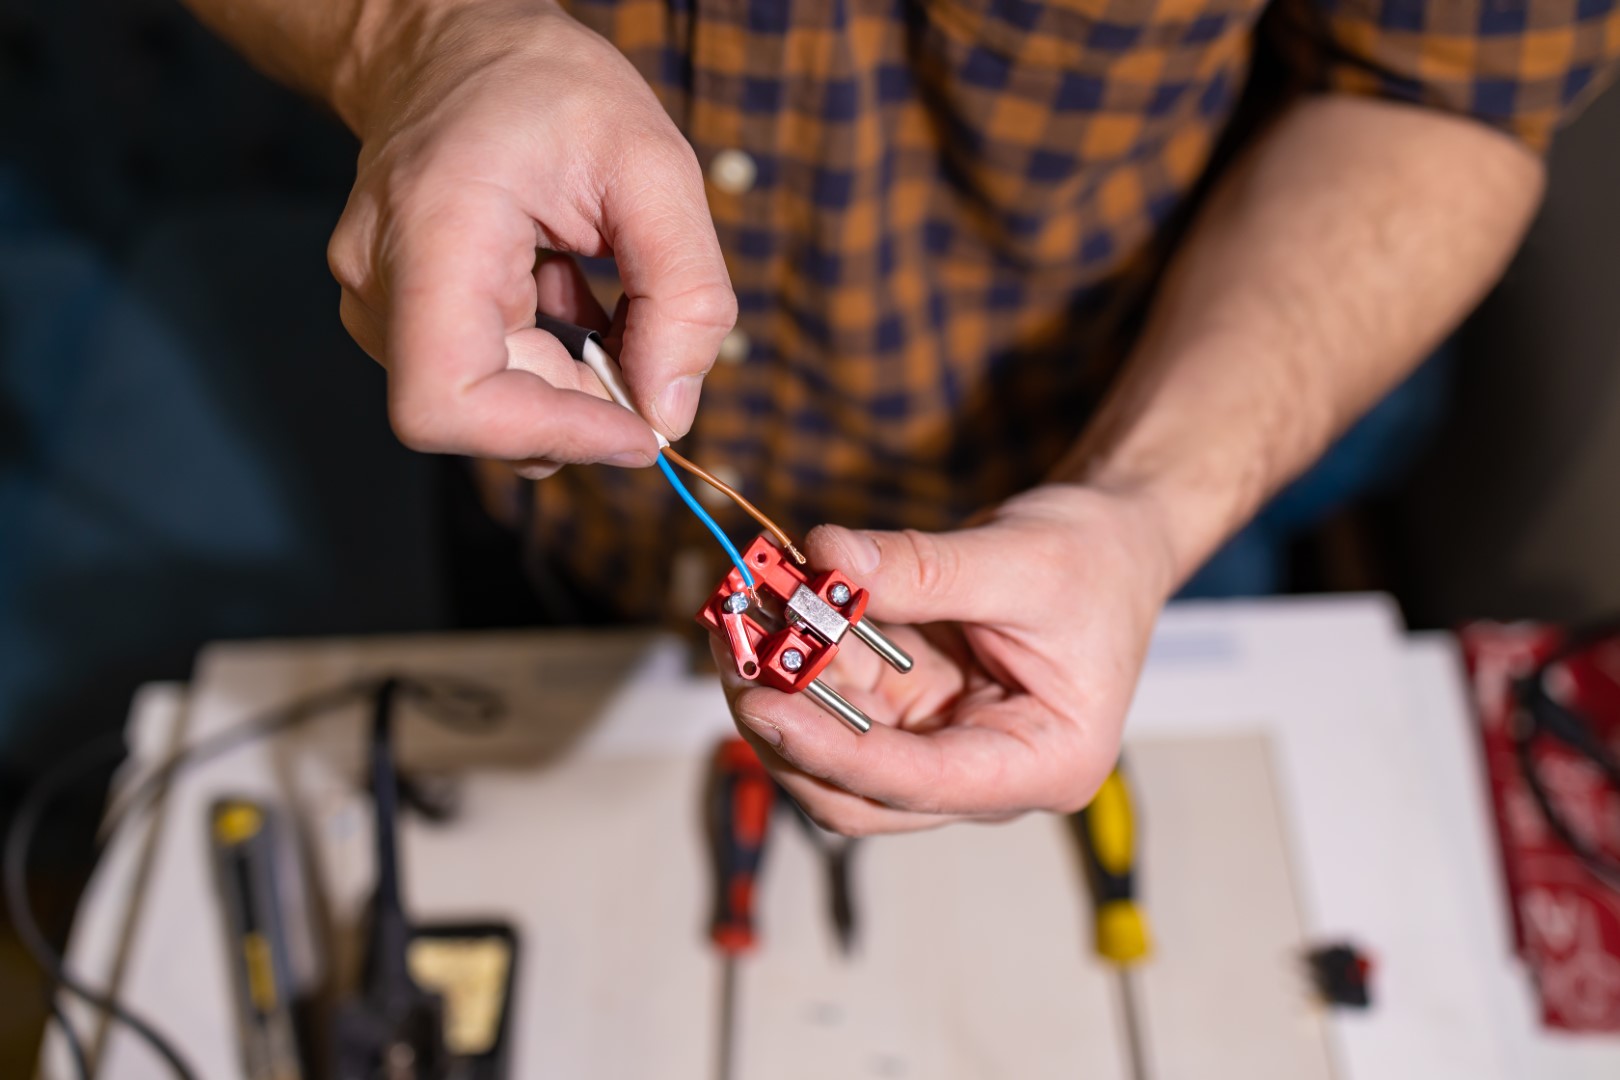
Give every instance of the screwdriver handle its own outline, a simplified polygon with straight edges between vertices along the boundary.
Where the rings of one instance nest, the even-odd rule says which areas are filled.
[[[713,847],[716,894],[715,910],[711,930],[712,939],[723,954],[734,955],[749,951],[755,946],[754,910],[755,886],[764,851],[775,795],[775,785],[750,745],[738,737],[722,741],[713,760],[709,798],[710,834]]]
[[[1136,831],[1130,790],[1119,767],[1115,767],[1087,807],[1076,813],[1074,821],[1092,897],[1096,950],[1104,959],[1126,966],[1144,958],[1152,951],[1147,921],[1136,896]]]

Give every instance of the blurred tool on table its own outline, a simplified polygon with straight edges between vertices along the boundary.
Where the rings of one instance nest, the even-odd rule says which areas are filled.
[[[777,790],[751,746],[739,737],[722,741],[714,754],[708,791],[709,829],[713,860],[715,904],[710,937],[723,956],[717,1076],[722,1080],[730,1080],[736,1036],[735,1008],[737,959],[752,950],[756,943],[754,916],[757,878],[763,857]]]
[[[1308,950],[1306,957],[1306,965],[1318,998],[1323,1004],[1334,1007],[1365,1009],[1371,1006],[1371,982],[1374,965],[1371,957],[1353,943],[1341,940]]]
[[[302,1080],[305,1073],[295,1010],[296,994],[291,973],[286,924],[283,917],[278,847],[280,829],[273,806],[254,800],[233,798],[219,800],[210,811],[210,832],[229,947],[245,1080]]]
[[[1133,1080],[1148,1080],[1147,1068],[1138,1002],[1133,979],[1133,967],[1150,955],[1151,946],[1146,917],[1136,895],[1137,855],[1135,817],[1131,792],[1118,765],[1087,806],[1074,815],[1072,820],[1081,851],[1093,905],[1095,947],[1098,955],[1117,969],[1119,993]]]
[[[393,711],[400,687],[397,680],[387,679],[377,691],[369,747],[369,770],[375,813],[376,888],[370,905],[362,993],[341,1004],[334,1018],[334,1071],[339,1080],[362,1080],[379,1075],[401,1080],[441,1076],[447,1068],[442,998],[418,985],[411,975],[408,958],[412,931],[400,897],[397,839],[398,784],[393,756]]]
[[[337,1080],[500,1080],[506,1075],[510,1002],[518,956],[518,937],[509,923],[488,920],[432,924],[420,924],[409,917],[403,904],[398,846],[400,812],[405,790],[395,759],[397,704],[402,698],[422,692],[407,681],[387,677],[376,691],[368,753],[375,822],[376,887],[369,907],[365,961],[360,993],[339,1003],[333,1019],[333,1074]]]
[[[857,928],[851,877],[852,856],[858,844],[856,839],[839,835],[819,827],[785,789],[779,789],[779,796],[802,826],[825,868],[829,914],[841,954],[847,958],[853,954],[857,937]]]

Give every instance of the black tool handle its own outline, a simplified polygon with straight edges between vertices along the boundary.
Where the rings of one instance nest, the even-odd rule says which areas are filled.
[[[557,338],[565,347],[576,361],[585,362],[584,350],[586,342],[593,340],[600,346],[602,343],[600,336],[594,331],[542,313],[536,313],[536,326]]]

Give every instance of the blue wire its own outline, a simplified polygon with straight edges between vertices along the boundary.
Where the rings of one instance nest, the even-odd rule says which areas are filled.
[[[748,590],[755,589],[755,581],[744,560],[730,539],[710,515],[697,501],[687,488],[666,458],[660,453],[656,459],[656,463],[682,500],[719,542],[742,577]]]

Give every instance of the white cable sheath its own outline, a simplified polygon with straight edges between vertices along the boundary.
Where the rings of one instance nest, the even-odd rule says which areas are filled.
[[[586,339],[581,349],[583,361],[600,380],[614,401],[634,413],[641,415],[632,403],[624,383],[622,374],[617,363],[593,336]],[[661,451],[671,445],[666,437],[654,428],[654,433]]]

